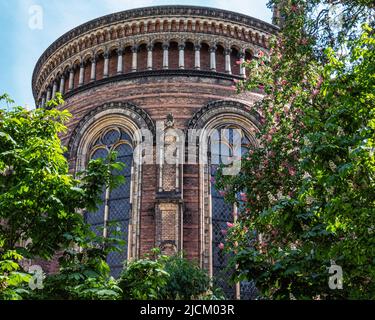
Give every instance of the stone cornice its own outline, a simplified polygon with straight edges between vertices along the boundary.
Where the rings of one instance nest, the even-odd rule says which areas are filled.
[[[169,77],[173,76],[188,77],[201,77],[212,78],[222,80],[226,80],[233,81],[234,79],[241,80],[244,78],[234,75],[210,71],[198,70],[192,70],[178,69],[174,70],[168,69],[161,69],[159,70],[151,70],[135,72],[117,75],[86,84],[64,94],[64,99],[67,99],[79,93],[101,86],[105,84],[113,83],[124,80],[142,79],[143,78],[145,79],[149,77],[161,77],[165,76]]]

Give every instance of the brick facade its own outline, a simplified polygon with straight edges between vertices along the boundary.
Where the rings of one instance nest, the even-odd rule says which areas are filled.
[[[70,111],[73,116],[68,126],[68,133],[62,137],[63,143],[69,147],[69,161],[73,172],[87,161],[87,151],[84,146],[94,137],[95,127],[105,128],[111,124],[149,128],[159,121],[164,123],[170,114],[173,118],[173,128],[186,131],[190,128],[200,129],[217,120],[230,121],[251,132],[257,129],[256,116],[252,106],[262,96],[257,93],[236,94],[233,81],[245,77],[244,71],[236,61],[256,58],[257,49],[267,50],[268,38],[277,31],[275,27],[255,19],[216,9],[174,6],[139,9],[121,13],[111,19],[107,17],[99,18],[97,24],[89,22],[84,28],[78,27],[74,33],[69,32],[50,47],[38,62],[33,79],[33,90],[37,102],[41,107],[53,80],[59,82],[63,78],[65,82],[63,94],[66,102],[62,108]],[[209,184],[204,166],[196,164],[185,164],[179,167],[167,165],[161,169],[157,164],[145,164],[135,169],[133,180],[131,231],[129,231],[129,258],[141,257],[157,246],[167,253],[183,250],[189,258],[197,260],[203,267],[212,271],[211,262]],[[84,64],[83,85],[79,87],[80,63]],[[73,72],[73,90],[69,90],[69,71]],[[96,60],[95,81],[91,81],[93,60]],[[215,47],[214,64],[217,69],[213,69],[211,49]],[[167,44],[168,63],[165,67],[165,50]],[[182,47],[184,56],[182,65],[180,57]],[[116,21],[119,16],[123,16],[123,21]],[[121,61],[123,69],[117,70]],[[200,57],[197,61],[197,49]],[[104,78],[106,70],[109,76]]]

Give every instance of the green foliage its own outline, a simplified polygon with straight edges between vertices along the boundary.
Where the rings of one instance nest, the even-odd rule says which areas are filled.
[[[202,270],[194,263],[178,255],[172,257],[161,255],[159,250],[155,249],[153,252],[154,258],[148,257],[140,260],[128,262],[125,266],[120,280],[119,285],[123,291],[123,299],[148,300],[174,300],[183,299],[187,300],[200,298],[201,299],[220,299],[223,297],[216,289],[215,294],[211,292],[210,279],[206,272]]]
[[[165,270],[169,275],[166,285],[162,288],[161,295],[162,299],[169,300],[176,300],[180,299],[185,300],[196,299],[201,295],[205,294],[210,288],[210,279],[208,276],[206,271],[201,269],[200,267],[193,262],[183,258],[181,256],[175,255],[176,256],[169,257],[165,259]]]
[[[233,177],[223,176],[219,173],[217,187],[227,191],[226,199],[230,202],[237,202],[239,189],[244,191],[242,198],[245,203],[238,222],[229,230],[226,249],[236,251],[231,265],[238,265],[236,279],[254,279],[263,297],[274,299],[344,299],[375,299],[375,289],[374,285],[375,269],[374,215],[375,211],[375,160],[374,156],[375,120],[375,46],[374,30],[368,23],[358,28],[362,14],[351,16],[348,3],[343,5],[348,23],[343,25],[338,34],[331,34],[328,38],[326,32],[321,30],[328,21],[312,18],[311,13],[325,1],[285,1],[282,10],[284,21],[282,32],[273,42],[270,55],[260,52],[260,59],[245,63],[251,74],[248,80],[239,84],[238,90],[260,90],[265,93],[264,99],[256,106],[262,117],[262,128],[258,136],[260,147],[252,147],[243,160],[243,169],[240,175]],[[337,264],[343,268],[343,290],[331,290],[328,285],[329,274],[328,269],[332,264]],[[373,11],[373,7],[352,0],[352,13]],[[329,46],[323,51],[316,51],[323,46]]]
[[[74,179],[69,173],[68,161],[64,155],[66,150],[62,145],[58,135],[66,131],[65,123],[71,116],[66,110],[62,111],[55,109],[39,109],[28,111],[17,106],[11,112],[0,111],[0,221],[0,238],[4,240],[4,250],[12,250],[23,240],[31,240],[23,252],[25,257],[38,256],[49,259],[57,250],[67,248],[75,238],[82,237],[82,231],[84,224],[80,211],[84,209],[93,210],[100,201],[100,196],[104,185],[108,187],[114,187],[123,181],[123,177],[112,175],[112,171],[119,168],[121,163],[115,163],[116,155],[112,153],[107,160],[100,159],[90,162],[87,169],[81,175],[81,181]],[[62,103],[60,94],[56,100],[51,101],[51,106]]]
[[[78,174],[79,180],[73,178],[69,171],[68,163],[64,154],[66,150],[62,145],[58,136],[66,131],[65,122],[71,117],[67,111],[60,111],[54,108],[63,102],[59,93],[55,99],[49,102],[48,108],[28,111],[20,107],[12,108],[10,112],[0,111],[0,252],[2,256],[0,262],[1,299],[20,299],[21,297],[29,299],[114,299],[120,296],[122,290],[117,287],[115,280],[109,277],[109,267],[105,261],[108,253],[124,245],[123,241],[118,240],[116,233],[111,231],[109,237],[105,238],[95,236],[83,219],[82,210],[95,211],[100,201],[103,188],[113,189],[122,184],[125,178],[115,173],[123,169],[123,163],[116,163],[116,153],[110,153],[107,158],[90,161],[86,170]],[[57,252],[62,253],[60,273],[48,276],[45,280],[43,289],[30,292],[25,283],[31,276],[23,272],[18,262],[23,258],[19,253],[30,260],[39,257],[46,259],[53,257]],[[8,106],[14,102],[6,95],[2,95],[0,100],[5,100]]]
[[[161,290],[167,283],[168,279],[170,276],[164,269],[164,260],[167,257],[162,257],[155,260],[148,258],[127,262],[124,267],[119,284],[119,285],[123,292],[123,299],[130,300],[156,300],[160,299]]]
[[[28,292],[22,288],[26,283],[28,283],[31,277],[27,273],[21,272],[21,268],[19,264],[23,257],[13,250],[3,252],[0,256],[0,300],[22,300],[22,295]]]

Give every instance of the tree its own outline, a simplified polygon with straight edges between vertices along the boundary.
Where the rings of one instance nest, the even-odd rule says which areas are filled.
[[[375,7],[370,1],[352,1],[338,2],[341,12],[340,18],[341,26],[333,30],[328,10],[322,8],[330,1],[294,1],[271,1],[270,5],[280,5],[280,15],[282,19],[282,29],[278,37],[273,40],[270,54],[259,52],[259,59],[244,63],[251,73],[249,79],[238,84],[238,90],[260,90],[266,95],[257,107],[263,119],[263,125],[258,136],[260,147],[252,147],[242,160],[243,171],[236,177],[218,176],[218,187],[226,190],[226,199],[232,203],[238,202],[238,192],[243,191],[240,198],[244,203],[238,222],[228,231],[227,248],[234,248],[235,253],[232,264],[237,266],[236,280],[254,279],[258,288],[263,296],[275,299],[290,299],[375,298],[375,288],[372,280],[375,275],[374,215],[375,211],[375,166],[374,149],[375,127],[375,78],[374,21],[368,18]],[[332,290],[329,285],[329,268],[333,265],[343,269],[343,290]]]
[[[74,286],[88,282],[96,271],[96,280],[105,281],[109,276],[109,269],[105,262],[108,251],[115,250],[119,241],[114,237],[109,238],[95,237],[81,215],[83,210],[95,211],[104,186],[115,189],[125,178],[114,173],[123,169],[123,163],[116,163],[116,154],[112,153],[105,159],[91,160],[86,170],[78,174],[79,179],[75,179],[69,172],[68,162],[65,156],[66,148],[62,146],[59,135],[66,132],[65,122],[71,117],[67,111],[60,111],[54,108],[64,102],[58,93],[56,99],[49,102],[48,107],[29,111],[17,106],[10,111],[0,111],[0,270],[5,273],[0,278],[0,286],[8,290],[27,281],[27,274],[22,282],[20,277],[22,269],[18,262],[24,258],[33,259],[37,258],[50,259],[58,252],[63,253],[61,276],[68,278],[78,274],[77,268],[81,268],[81,274]],[[8,105],[14,102],[5,94],[0,100],[4,100]],[[89,258],[83,262],[76,258],[86,254]],[[81,252],[76,251],[77,246],[81,248]],[[15,293],[13,297],[19,297]]]

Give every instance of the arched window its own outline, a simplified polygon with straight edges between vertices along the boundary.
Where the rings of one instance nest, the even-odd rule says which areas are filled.
[[[104,234],[103,229],[104,223],[109,224],[106,236],[116,235],[127,242],[120,250],[120,252],[111,252],[106,259],[111,269],[111,275],[118,277],[123,267],[123,261],[127,260],[128,252],[128,243],[129,223],[131,216],[132,209],[131,198],[131,178],[133,162],[133,140],[129,134],[123,129],[118,127],[112,127],[101,132],[89,148],[89,159],[106,158],[110,151],[117,151],[117,161],[124,163],[126,167],[120,172],[116,172],[113,174],[119,174],[125,177],[125,183],[113,190],[103,190],[102,197],[102,203],[96,212],[90,213],[86,213],[85,218],[87,223],[91,225],[93,231],[97,234]]]
[[[228,268],[228,262],[230,257],[219,248],[220,243],[224,243],[225,239],[225,231],[228,229],[227,222],[233,223],[237,214],[235,208],[231,205],[225,202],[223,193],[215,188],[215,176],[220,165],[223,164],[230,164],[235,158],[243,155],[248,152],[250,141],[242,129],[232,125],[218,127],[210,137],[209,152],[209,168],[211,179],[211,191],[212,237],[212,259],[213,275],[217,286],[223,289],[227,299],[235,299],[238,293],[235,285],[231,285],[228,281],[232,273]],[[241,283],[241,289],[245,289],[244,284]]]

